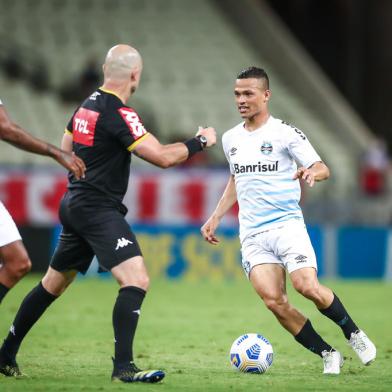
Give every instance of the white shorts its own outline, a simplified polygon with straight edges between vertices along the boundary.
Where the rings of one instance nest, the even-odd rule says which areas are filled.
[[[269,230],[264,231],[251,236],[247,237],[242,244],[242,264],[244,271],[248,277],[253,267],[260,264],[279,264],[290,273],[296,270],[307,267],[314,267],[317,271],[317,263],[315,253],[308,234],[305,224],[302,220],[290,220]]]
[[[0,202],[0,247],[1,247],[21,239],[19,232],[11,216],[1,201]]]

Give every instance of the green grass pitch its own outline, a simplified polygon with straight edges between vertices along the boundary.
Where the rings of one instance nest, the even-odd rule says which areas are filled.
[[[0,391],[86,391],[90,390],[109,391],[125,390],[150,391],[324,391],[392,391],[392,306],[392,285],[384,282],[354,281],[331,281],[327,283],[342,299],[352,316],[374,341],[378,348],[377,361],[368,367],[363,367],[347,345],[339,328],[320,314],[311,303],[290,290],[290,298],[310,319],[321,335],[344,354],[346,361],[340,376],[323,376],[321,359],[299,346],[289,334],[281,328],[254,293],[246,279],[230,282],[200,282],[153,280],[150,291],[144,303],[135,343],[136,363],[141,367],[163,368],[168,374],[161,384],[114,384],[110,383],[112,344],[111,310],[117,291],[117,285],[110,279],[81,278],[77,280],[63,297],[53,304],[25,340],[18,357],[19,366],[27,376],[22,379],[0,378]],[[231,369],[228,351],[234,339],[245,332],[257,332],[266,336],[272,343],[275,355],[272,367],[265,375],[242,374]],[[39,281],[39,276],[29,276],[20,282],[7,296],[0,307],[0,339],[5,335],[22,298]]]

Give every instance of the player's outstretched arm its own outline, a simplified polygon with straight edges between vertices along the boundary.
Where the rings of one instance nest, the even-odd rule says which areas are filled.
[[[231,175],[221,198],[219,201],[215,210],[211,216],[201,228],[201,233],[204,239],[211,244],[215,245],[219,243],[219,239],[216,237],[215,232],[218,227],[220,222],[222,218],[229,210],[234,204],[237,200],[236,190],[235,188],[234,177]]]
[[[214,128],[209,127],[205,128],[199,128],[199,130],[193,138],[184,143],[176,143],[164,145],[162,144],[151,134],[138,144],[133,151],[139,157],[161,168],[168,168],[182,163],[196,153],[203,150],[205,148],[213,146],[216,142],[216,133]],[[196,136],[203,136],[206,140],[205,146]]]
[[[308,168],[303,167],[299,167],[296,172],[293,179],[301,179],[305,180],[310,187],[313,187],[314,183],[325,180],[329,178],[330,174],[329,168],[326,166],[324,162],[318,161],[313,164]]]
[[[36,138],[11,121],[5,112],[4,108],[0,107],[0,138],[16,147],[29,152],[41,155],[50,156],[63,166],[68,170],[73,172],[77,179],[84,176],[85,168],[84,162],[73,154],[63,151],[56,147],[46,142]]]

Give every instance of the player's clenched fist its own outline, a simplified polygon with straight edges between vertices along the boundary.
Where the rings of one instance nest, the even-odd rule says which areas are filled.
[[[215,129],[211,127],[207,127],[203,128],[204,127],[199,127],[198,131],[196,135],[197,136],[202,136],[206,138],[206,147],[208,147],[212,146],[216,144],[216,133]]]

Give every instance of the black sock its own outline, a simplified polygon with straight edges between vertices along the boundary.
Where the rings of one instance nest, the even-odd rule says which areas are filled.
[[[15,359],[21,343],[24,337],[35,323],[41,316],[47,308],[57,297],[47,292],[40,282],[36,287],[32,289],[28,295],[24,299],[17,313],[8,335],[4,341],[0,351],[1,354],[9,358]]]
[[[113,311],[113,323],[115,342],[115,355],[114,359],[115,365],[123,366],[134,360],[133,359],[133,341],[140,313],[140,309],[146,293],[143,289],[132,286],[128,286],[120,289]]]
[[[7,293],[8,293],[9,289],[9,288],[0,283],[0,304]]]
[[[359,328],[357,326],[353,321],[349,315],[338,297],[334,293],[334,298],[331,304],[328,308],[324,309],[319,309],[320,312],[340,326],[346,338],[346,339],[350,339],[352,333],[356,332]]]
[[[309,319],[308,319],[299,333],[295,337],[296,341],[303,345],[304,347],[322,357],[322,352],[325,350],[330,351],[334,349],[324,341],[321,337],[314,329]]]

